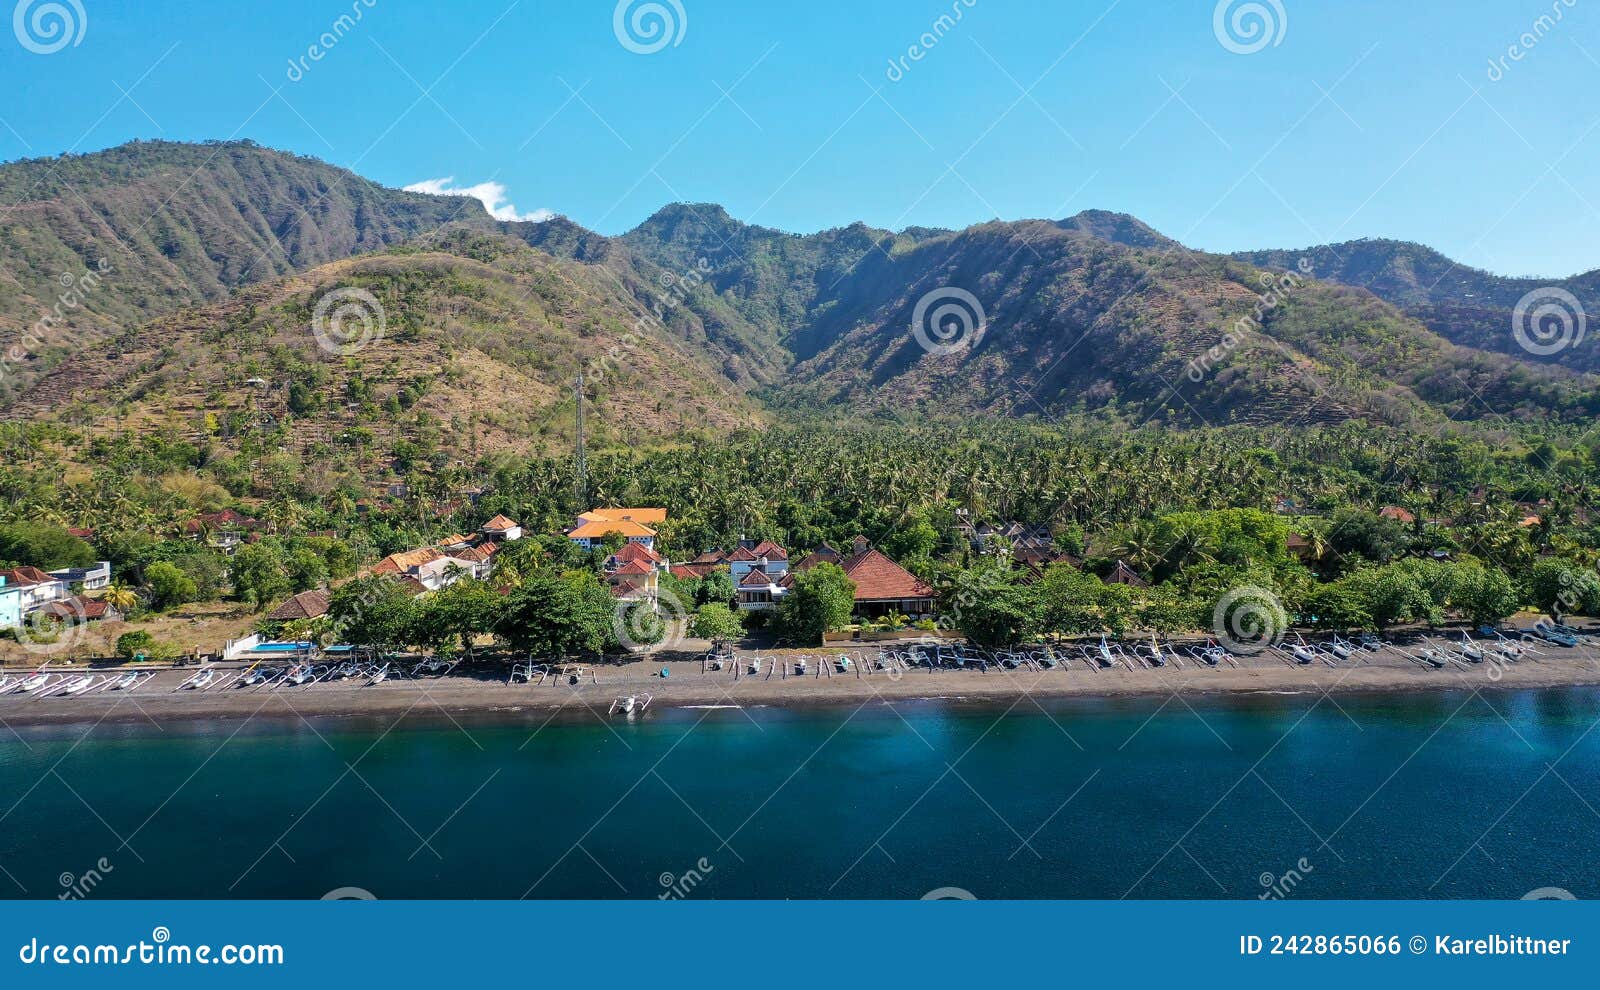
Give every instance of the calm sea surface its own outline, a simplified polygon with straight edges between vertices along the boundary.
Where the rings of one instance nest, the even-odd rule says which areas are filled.
[[[817,898],[914,898],[949,887],[983,898],[1254,898],[1271,891],[1299,898],[1519,897],[1538,888],[1561,887],[1582,898],[1600,894],[1600,691],[1095,702],[995,709],[924,703],[891,709],[658,711],[637,722],[552,722],[525,713],[454,723],[441,715],[394,724],[348,719],[156,727],[145,725],[0,729],[0,896],[317,898],[343,887],[385,898]]]

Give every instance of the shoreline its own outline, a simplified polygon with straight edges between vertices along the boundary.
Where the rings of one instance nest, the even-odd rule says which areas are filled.
[[[1240,658],[1239,668],[1211,668],[1187,662],[1182,669],[1096,669],[1080,664],[1048,670],[949,670],[867,671],[861,663],[848,673],[813,671],[804,676],[787,676],[788,669],[737,678],[732,670],[700,672],[693,661],[650,659],[586,670],[582,683],[509,684],[477,674],[391,681],[371,687],[342,682],[280,687],[232,687],[195,692],[177,688],[195,669],[164,670],[131,692],[103,690],[71,697],[0,696],[0,725],[10,728],[36,726],[213,723],[229,726],[253,720],[456,718],[606,719],[612,702],[628,695],[653,697],[647,712],[632,717],[649,719],[669,710],[704,713],[712,710],[861,708],[905,702],[1034,710],[1044,701],[1158,698],[1255,698],[1331,694],[1379,695],[1600,686],[1600,657],[1595,649],[1581,646],[1506,665],[1488,661],[1467,668],[1425,669],[1389,650],[1338,666],[1297,667],[1266,655]],[[673,669],[669,680],[654,675],[663,665]],[[110,670],[76,670],[101,676]]]

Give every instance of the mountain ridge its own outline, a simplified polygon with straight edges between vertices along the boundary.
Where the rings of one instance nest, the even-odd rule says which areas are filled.
[[[306,287],[372,283],[407,326],[394,351],[345,359],[381,368],[395,393],[462,360],[481,360],[513,384],[434,405],[434,412],[467,423],[506,419],[493,443],[512,446],[519,432],[540,434],[562,417],[563,378],[616,347],[648,348],[631,362],[626,387],[714,405],[705,424],[755,424],[759,409],[891,411],[901,415],[1054,416],[1084,412],[1171,423],[1335,421],[1356,417],[1421,429],[1500,414],[1520,419],[1569,418],[1600,413],[1600,382],[1563,361],[1543,363],[1494,345],[1485,327],[1514,286],[1501,286],[1480,318],[1481,349],[1429,327],[1452,291],[1420,283],[1451,261],[1395,246],[1309,276],[1292,268],[1302,252],[1223,255],[1189,250],[1129,214],[1090,209],[1064,219],[990,221],[956,231],[919,227],[892,232],[858,223],[802,235],[744,223],[716,204],[669,203],[619,237],[603,236],[561,216],[542,221],[495,221],[474,200],[390,191],[325,163],[240,142],[199,145],[151,142],[66,160],[57,179],[42,160],[0,168],[0,192],[32,185],[53,195],[20,203],[0,241],[0,331],[11,328],[49,286],[48,263],[102,243],[124,251],[145,275],[108,288],[83,308],[91,345],[27,355],[28,374],[8,375],[4,387],[23,417],[66,408],[75,422],[93,419],[92,406],[146,401],[193,368],[235,369],[214,328],[238,325],[272,347],[301,348],[309,331]],[[85,183],[110,212],[76,238],[34,228],[70,212]],[[941,317],[957,289],[977,304],[968,339],[943,347]],[[627,415],[600,425],[664,436],[649,419],[662,413],[630,395]],[[304,353],[274,366],[281,384],[326,360]],[[157,238],[133,239],[129,205],[149,206]],[[281,318],[267,326],[249,309],[269,300]],[[105,363],[126,352],[144,357],[113,372]],[[539,415],[504,414],[519,395]],[[325,416],[338,404],[330,392],[313,405]],[[470,343],[459,332],[463,312],[474,322]],[[506,284],[527,298],[499,298]]]

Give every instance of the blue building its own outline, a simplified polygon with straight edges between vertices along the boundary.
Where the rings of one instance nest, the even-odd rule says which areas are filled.
[[[22,617],[22,588],[6,584],[6,577],[0,576],[0,629],[6,629],[20,626]]]

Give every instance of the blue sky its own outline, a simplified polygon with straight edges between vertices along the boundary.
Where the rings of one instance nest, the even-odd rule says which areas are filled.
[[[676,25],[671,44],[647,54],[652,39],[627,32],[628,15],[651,0],[625,0],[623,42],[614,27],[614,0],[557,3],[528,0],[276,0],[272,2],[60,0],[82,5],[81,40],[45,55],[0,32],[0,159],[94,150],[139,137],[190,140],[239,137],[324,158],[392,186],[453,177],[457,187],[497,182],[519,216],[551,209],[604,233],[620,233],[671,200],[718,201],[739,219],[799,232],[846,224],[960,226],[993,218],[1061,217],[1089,207],[1126,211],[1199,249],[1293,247],[1373,235],[1422,241],[1466,262],[1506,274],[1564,275],[1600,266],[1600,119],[1600,0],[1253,0],[1274,26],[1265,48],[1243,54],[1257,39],[1228,31],[1229,13],[1252,0],[1226,0],[1220,41],[1214,0],[812,0],[799,4],[682,0],[654,0]],[[316,60],[307,51],[352,10],[362,15]],[[3,0],[5,7],[39,8],[47,0]],[[30,34],[34,48],[50,48],[57,38]],[[1525,33],[1535,43],[1508,57]],[[919,59],[907,53],[931,32]]]

